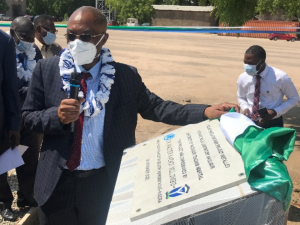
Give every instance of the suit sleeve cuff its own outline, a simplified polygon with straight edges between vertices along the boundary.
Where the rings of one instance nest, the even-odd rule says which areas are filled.
[[[50,114],[51,122],[51,130],[57,130],[70,131],[70,124],[64,124],[60,122],[58,115],[58,107],[55,107],[51,108]]]
[[[202,112],[202,117],[203,121],[207,120],[209,118],[207,117],[206,117],[204,113],[206,109],[206,108],[211,107],[211,105],[207,105],[205,106],[204,107],[204,108]]]

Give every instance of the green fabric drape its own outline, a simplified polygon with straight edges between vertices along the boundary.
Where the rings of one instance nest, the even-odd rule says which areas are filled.
[[[274,197],[283,203],[284,210],[288,209],[291,199],[291,195],[293,187],[292,181],[289,175],[286,167],[283,161],[288,159],[293,150],[296,137],[296,132],[294,129],[284,128],[275,128],[263,129],[253,126],[249,126],[244,132],[235,139],[234,146],[240,153],[244,162],[244,166],[248,183],[252,187],[268,194]]]

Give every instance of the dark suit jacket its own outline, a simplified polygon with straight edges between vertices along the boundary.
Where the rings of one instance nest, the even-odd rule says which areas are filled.
[[[21,80],[19,79],[19,94],[21,105],[21,109],[23,106],[23,104],[26,98],[28,87],[28,86],[30,82],[29,81]],[[33,59],[37,62],[42,59],[43,59],[43,57],[39,48],[34,44],[33,48],[35,48],[36,54],[35,58]],[[22,53],[18,55],[19,59],[19,61],[23,66],[25,55],[25,53]]]
[[[21,114],[20,103],[18,89],[18,81],[16,68],[16,64],[15,47],[14,43],[13,38],[1,30],[0,31],[0,92],[0,145],[4,138],[4,132],[5,128],[11,130],[18,131],[20,126]]]
[[[114,187],[119,169],[122,156],[123,150],[135,144],[135,132],[137,121],[137,113],[140,113],[143,118],[159,122],[176,125],[184,125],[199,122],[203,120],[202,114],[207,105],[182,105],[169,101],[164,101],[160,98],[148,90],[142,81],[136,69],[127,65],[116,63],[115,83],[112,86],[110,98],[106,106],[104,129],[104,143],[103,148],[105,161],[110,180],[113,187]],[[62,89],[62,82],[59,74],[58,57],[54,57],[39,61],[36,67],[28,90],[28,94],[23,107],[23,116],[26,127],[32,129],[37,132],[44,133],[44,138],[36,177],[35,190],[35,197],[39,205],[43,205],[48,199],[56,185],[61,175],[63,169],[70,154],[72,143],[72,135],[68,130],[68,126],[63,126],[58,119],[58,108],[62,100],[68,97]]]

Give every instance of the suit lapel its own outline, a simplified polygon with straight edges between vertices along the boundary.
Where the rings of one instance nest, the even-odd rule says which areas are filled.
[[[117,98],[118,90],[116,83],[115,82],[112,86],[111,90],[111,94],[110,95],[109,100],[105,105],[105,113],[103,137],[104,143],[104,148],[105,150],[105,145],[106,141],[104,141],[108,138],[109,128],[110,130],[110,125],[112,121],[113,110],[114,106],[116,103]]]
[[[68,98],[68,94],[62,89],[63,87],[62,79],[60,75],[60,70],[57,62],[56,73],[54,74],[57,74],[56,79],[55,86],[59,87],[60,95],[59,94],[60,98],[61,99],[57,99],[59,102],[60,105],[61,101]]]

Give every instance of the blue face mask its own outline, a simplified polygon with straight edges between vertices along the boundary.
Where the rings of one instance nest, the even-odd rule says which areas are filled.
[[[29,49],[33,47],[34,43],[27,42],[22,40],[18,37],[17,33],[15,32],[16,35],[19,40],[19,44],[17,45],[16,43],[16,48],[20,51],[24,53],[28,51]]]
[[[56,38],[56,34],[52,33],[47,31],[47,35],[44,37],[42,37],[46,45],[50,45],[54,43],[57,37]]]
[[[257,65],[253,65],[245,64],[244,65],[245,72],[249,75],[253,76],[257,75],[258,70],[256,69],[259,64],[261,61],[261,59]]]

